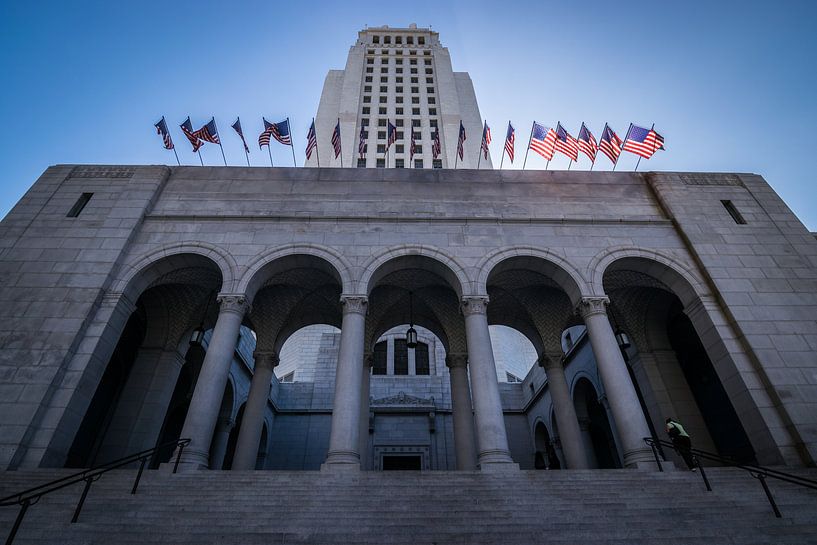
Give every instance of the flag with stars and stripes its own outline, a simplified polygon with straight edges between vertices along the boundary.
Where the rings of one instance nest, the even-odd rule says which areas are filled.
[[[389,121],[388,120],[387,129],[387,136],[386,153],[391,145],[396,142],[396,126]],[[412,139],[413,137],[413,130],[412,132]]]
[[[621,149],[635,154],[648,160],[656,151],[664,149],[663,145],[664,141],[662,137],[652,129],[648,129],[631,124]]]
[[[463,161],[464,155],[464,142],[466,139],[466,134],[465,129],[461,121],[460,123],[459,132],[457,152],[459,159]]]
[[[579,150],[590,158],[591,162],[594,162],[598,150],[598,146],[592,133],[583,122],[577,138],[578,146]]]
[[[194,133],[191,121],[189,116],[180,126],[182,131],[188,139],[193,147],[193,152],[196,153],[203,144],[199,137]]]
[[[248,153],[250,152],[245,139],[240,122],[240,118],[237,118],[236,122],[232,126],[232,127],[240,137],[244,147],[245,152]]]
[[[415,134],[413,130],[413,128],[411,132],[410,149],[410,162],[412,161],[416,151],[416,147]]]
[[[623,142],[613,129],[606,123],[599,142],[599,150],[603,152],[611,161],[615,165],[621,152],[621,147]]]
[[[307,146],[305,151],[306,159],[309,160],[312,152],[317,148],[317,142],[314,119],[308,131],[307,138]]]
[[[157,130],[157,134],[162,135],[164,148],[170,150],[174,149],[174,145],[171,138],[164,115],[159,122],[154,125]]]
[[[340,122],[339,119],[333,131],[331,142],[334,150],[335,158],[337,158],[340,154],[342,149],[341,140],[341,133]]]
[[[220,140],[218,134],[216,124],[213,117],[210,122],[209,122],[193,133],[196,136],[202,141],[216,144],[220,144]]]
[[[488,127],[487,122],[484,122],[484,126],[481,145],[481,150],[483,154],[483,158],[487,160],[489,151],[489,146],[491,142],[491,133],[489,125]]]
[[[435,126],[435,131],[432,137],[432,154],[434,159],[438,158],[441,152],[441,144],[440,139],[439,128]]]
[[[509,122],[507,131],[506,136],[505,144],[504,148],[508,155],[511,162],[513,164],[514,156],[515,130],[511,123]]]
[[[553,158],[556,140],[556,130],[542,125],[537,122],[534,122],[530,145],[530,149],[534,151],[549,161]]]
[[[555,150],[562,153],[567,156],[573,161],[578,161],[578,145],[575,138],[572,137],[564,128],[560,123],[557,123],[556,135]]]
[[[366,143],[366,132],[365,128],[362,124],[361,127],[359,137],[359,146],[358,150],[360,159],[364,159],[367,148]]]

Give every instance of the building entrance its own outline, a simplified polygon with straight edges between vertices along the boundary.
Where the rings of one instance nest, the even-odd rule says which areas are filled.
[[[382,468],[384,471],[391,470],[421,470],[421,455],[384,455],[382,461]]]

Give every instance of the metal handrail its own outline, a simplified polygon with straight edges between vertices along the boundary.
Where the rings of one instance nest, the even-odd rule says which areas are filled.
[[[190,443],[190,439],[186,438],[165,443],[152,448],[63,477],[0,499],[0,507],[15,505],[21,506],[10,533],[5,541],[5,545],[11,545],[29,507],[36,504],[43,496],[85,480],[85,485],[79,501],[74,511],[71,523],[77,522],[92,483],[99,479],[103,474],[138,461],[141,462],[133,485],[131,489],[131,494],[135,494],[147,462],[152,459],[164,449],[171,447],[178,447],[173,469],[173,474],[177,472],[183,449]]]
[[[817,480],[809,479],[774,469],[753,464],[737,462],[733,459],[690,447],[687,451],[691,454],[696,468],[699,469],[707,491],[713,490],[700,459],[704,459],[721,463],[729,467],[735,467],[746,471],[760,482],[766,496],[777,518],[781,519],[782,515],[766,482],[768,477],[811,489],[817,490]],[[663,472],[663,468],[657,446],[664,446],[679,450],[669,441],[644,437],[644,441],[651,447],[658,469]]]

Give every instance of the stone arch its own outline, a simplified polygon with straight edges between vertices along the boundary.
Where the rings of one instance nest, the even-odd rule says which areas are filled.
[[[591,287],[595,295],[604,295],[603,279],[606,273],[623,263],[636,267],[637,271],[652,277],[666,285],[672,292],[676,294],[685,306],[689,305],[699,298],[708,297],[710,293],[701,277],[698,273],[675,258],[664,253],[653,250],[634,247],[619,246],[606,249],[595,256],[587,267],[587,275],[591,280]]]
[[[315,244],[292,244],[273,249],[267,252],[260,254],[250,262],[237,282],[236,293],[244,293],[250,301],[263,283],[263,277],[279,272],[275,270],[275,263],[285,264],[288,258],[294,265],[305,264],[315,265],[322,262],[326,264],[322,269],[334,277],[341,286],[343,293],[354,293],[354,284],[352,278],[351,267],[345,257],[331,248]]]
[[[357,293],[370,294],[379,279],[400,268],[400,264],[406,262],[399,258],[422,257],[427,265],[431,265],[431,270],[445,280],[456,293],[459,298],[465,295],[473,294],[472,283],[464,269],[455,259],[436,247],[424,245],[403,245],[390,248],[373,257],[364,265],[361,277],[357,283]]]
[[[569,385],[569,390],[573,399],[576,386],[581,379],[586,379],[593,387],[595,391],[597,400],[601,397],[602,391],[601,393],[600,381],[586,370],[582,369],[578,371],[571,377]]]
[[[141,255],[122,267],[118,276],[112,285],[111,293],[123,293],[132,300],[136,300],[143,290],[161,276],[170,272],[174,267],[190,265],[191,256],[198,256],[191,259],[206,260],[215,265],[221,273],[221,290],[225,292],[232,292],[238,267],[234,258],[222,248],[205,242],[191,242],[163,246],[156,249],[147,254]]]
[[[567,294],[573,304],[577,306],[582,297],[592,293],[583,275],[568,261],[548,250],[531,247],[517,246],[489,253],[477,266],[477,277],[474,284],[474,293],[481,294],[487,293],[488,278],[493,273],[497,272],[502,263],[514,258],[530,258],[531,262],[539,265],[538,269],[552,278]]]

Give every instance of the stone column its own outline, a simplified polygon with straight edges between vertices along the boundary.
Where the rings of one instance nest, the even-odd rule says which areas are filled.
[[[605,308],[609,301],[608,297],[585,297],[580,304],[580,311],[585,322],[601,380],[610,404],[623,449],[623,462],[625,467],[655,467],[651,449],[645,444],[643,439],[651,435],[633,384],[631,380],[619,347],[615,339],[613,330],[607,317]]]
[[[191,442],[183,451],[181,459],[186,469],[209,468],[208,462],[210,445],[219,411],[242,321],[248,306],[244,296],[233,294],[220,294],[217,299],[220,306],[219,313],[201,368],[180,438],[190,438]]]
[[[232,470],[255,470],[261,434],[263,430],[265,412],[270,391],[270,386],[274,368],[279,364],[278,354],[273,351],[258,351],[254,352],[255,365],[250,390],[245,406],[232,465]]]
[[[371,371],[373,364],[373,355],[370,353],[366,353],[363,360],[361,390],[360,424],[359,439],[359,443],[360,463],[361,469],[369,469],[369,464],[368,454],[369,446],[369,431],[370,391]]]
[[[235,424],[234,419],[227,417],[222,417],[218,419],[214,434],[211,442],[210,461],[210,470],[221,470],[223,465],[224,459],[226,452],[231,431]]]
[[[447,355],[446,364],[449,369],[453,419],[453,423],[457,470],[476,470],[477,454],[474,433],[474,422],[467,368],[467,354],[457,353]]]
[[[361,407],[362,374],[367,298],[363,296],[351,296],[341,296],[343,314],[336,377],[329,446],[326,462],[327,466],[360,468],[359,444]]]
[[[555,416],[559,430],[566,465],[568,469],[588,469],[588,462],[573,401],[566,380],[561,355],[553,353],[549,356],[545,354],[538,360],[538,364],[545,369],[548,383],[548,388],[551,394]]]
[[[479,466],[483,470],[500,469],[514,466],[509,450],[500,396],[487,319],[488,296],[477,296],[462,298],[462,311],[465,317],[465,326],[472,391],[472,395],[475,411],[476,434],[479,452],[478,457]]]

